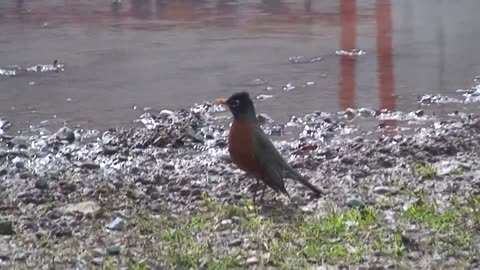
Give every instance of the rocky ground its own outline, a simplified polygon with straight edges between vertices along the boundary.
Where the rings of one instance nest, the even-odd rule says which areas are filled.
[[[40,128],[33,133],[9,135],[5,118],[0,123],[0,264],[1,269],[344,269],[475,269],[480,267],[480,193],[480,118],[456,112],[446,119],[438,119],[420,110],[409,114],[364,109],[332,114],[317,111],[284,124],[276,123],[261,115],[264,128],[290,163],[324,191],[323,197],[315,198],[301,186],[286,180],[292,200],[270,193],[263,204],[256,206],[251,201],[254,181],[248,178],[230,162],[226,147],[229,113],[211,104],[201,104],[186,110],[141,115],[141,127],[100,132],[63,128],[54,133]],[[362,130],[355,119],[368,119],[379,122],[377,130]]]

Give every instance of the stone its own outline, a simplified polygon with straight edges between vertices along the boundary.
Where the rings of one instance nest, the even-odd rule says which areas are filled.
[[[123,219],[119,217],[116,217],[108,226],[107,224],[107,228],[111,230],[118,231],[122,231],[125,223]]]
[[[114,256],[119,255],[121,251],[121,247],[116,245],[112,245],[112,246],[107,247],[106,252],[110,255]]]
[[[243,243],[242,239],[235,239],[231,241],[230,241],[228,245],[232,247],[236,247],[241,245]]]
[[[241,220],[242,219],[238,216],[232,216],[231,219],[232,223],[236,224],[240,224]]]
[[[93,215],[97,213],[101,210],[101,207],[96,202],[92,201],[83,201],[85,202],[73,203],[69,204],[64,207],[60,208],[60,212],[61,211],[65,214],[81,213],[84,215],[91,214]]]
[[[47,189],[48,189],[49,185],[47,180],[45,178],[42,178],[38,179],[35,183],[35,188],[42,190]]]
[[[379,194],[383,195],[393,193],[395,192],[389,187],[385,186],[378,186],[373,188],[373,192]]]
[[[104,263],[104,257],[96,257],[92,259],[91,263],[98,266],[102,266]]]
[[[349,198],[346,203],[348,207],[355,208],[362,207],[364,206],[364,202],[361,200],[357,198]]]
[[[0,220],[0,235],[13,235],[14,233],[13,227],[13,223],[10,221],[4,220]]]
[[[259,262],[258,258],[254,257],[251,257],[246,260],[246,265],[248,265],[249,266],[258,264]]]
[[[75,139],[75,135],[73,131],[70,128],[66,127],[61,127],[55,134],[55,138],[60,141],[64,141],[70,143],[72,143]]]

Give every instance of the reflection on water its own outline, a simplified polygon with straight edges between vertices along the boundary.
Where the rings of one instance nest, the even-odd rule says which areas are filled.
[[[126,123],[133,117],[126,109],[138,104],[159,108],[165,107],[176,108],[244,89],[247,84],[252,94],[272,94],[275,98],[262,102],[262,109],[279,120],[286,120],[289,114],[305,113],[314,110],[335,111],[362,107],[409,111],[417,109],[416,96],[426,92],[447,94],[468,86],[480,69],[480,56],[474,53],[480,37],[474,27],[480,20],[474,11],[480,9],[480,1],[464,0],[457,3],[438,2],[434,0],[417,1],[365,0],[307,0],[299,1],[265,0],[240,1],[236,0],[175,0],[72,1],[62,0],[28,1],[18,0],[0,2],[0,22],[3,28],[0,37],[0,68],[9,65],[29,65],[47,63],[58,57],[66,63],[66,72],[53,78],[39,79],[33,90],[29,83],[33,78],[13,80],[0,77],[0,88],[16,90],[0,92],[0,107],[10,106],[13,99],[24,107],[37,106],[48,115],[58,114],[67,119],[79,119],[101,125],[105,122]],[[335,55],[336,50],[364,49],[368,54],[359,56]],[[306,64],[288,65],[289,58],[298,56],[308,60],[314,57],[321,60]],[[72,97],[80,103],[66,105],[62,100]],[[288,92],[280,91],[287,83],[297,87]],[[265,85],[248,85],[256,79],[266,81]],[[18,117],[13,111],[0,113]],[[59,97],[55,102],[45,96]],[[304,87],[308,81],[316,83]]]

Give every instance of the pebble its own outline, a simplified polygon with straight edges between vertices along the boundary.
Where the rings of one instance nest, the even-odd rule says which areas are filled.
[[[107,224],[107,228],[111,230],[118,231],[122,231],[124,227],[124,223],[125,223],[123,219],[119,217],[116,217],[108,226]]]
[[[383,195],[388,194],[394,193],[394,190],[392,188],[385,186],[378,186],[373,188],[373,192],[379,194]]]
[[[251,266],[251,265],[255,265],[259,263],[259,261],[257,257],[251,257],[246,260],[246,265]]]
[[[38,179],[35,183],[35,188],[42,190],[47,189],[48,189],[49,185],[47,180],[45,178],[42,178]]]
[[[273,95],[261,94],[257,96],[256,99],[261,100],[269,99],[273,97]]]
[[[228,245],[229,246],[234,247],[239,246],[243,243],[242,239],[235,239],[231,241]]]
[[[112,246],[108,246],[106,250],[109,255],[115,256],[120,254],[121,250],[120,246],[114,245]]]
[[[103,265],[105,260],[104,261],[104,257],[96,257],[92,259],[91,262],[93,264],[97,266],[101,266]]]
[[[353,165],[355,163],[355,159],[352,158],[347,156],[348,157],[343,157],[341,160],[341,162],[347,165]]]
[[[295,89],[295,86],[292,85],[292,83],[290,83],[286,84],[286,85],[282,87],[282,90],[287,92],[292,90]]]
[[[264,124],[268,123],[273,122],[273,119],[269,116],[268,115],[263,113],[264,114],[259,114],[257,115],[257,119],[260,124]]]
[[[85,202],[73,203],[69,204],[64,207],[60,208],[60,212],[61,211],[65,214],[70,214],[78,212],[84,214],[82,215],[92,214],[96,214],[102,208],[94,201],[83,201]]]
[[[364,202],[361,200],[357,198],[351,198],[347,199],[347,202],[346,202],[349,207],[354,208],[362,207],[364,206]]]
[[[174,116],[174,112],[173,112],[169,110],[163,110],[159,113],[159,117],[164,118],[170,117]]]
[[[242,219],[238,216],[233,216],[232,215],[231,220],[234,224],[240,224],[241,220]]]
[[[221,223],[223,225],[227,225],[232,224],[232,220],[230,219],[224,219],[226,220],[222,220]]]
[[[11,260],[10,259],[10,255],[5,253],[0,253],[0,262],[5,261]]]
[[[55,137],[60,141],[65,141],[69,143],[72,143],[75,139],[75,135],[72,129],[71,129],[67,127],[62,127],[55,133]]]
[[[14,233],[13,227],[13,223],[10,221],[4,220],[0,220],[0,235],[13,235]]]
[[[93,170],[99,169],[100,167],[100,165],[93,163],[87,162],[83,162],[80,167],[83,168]]]

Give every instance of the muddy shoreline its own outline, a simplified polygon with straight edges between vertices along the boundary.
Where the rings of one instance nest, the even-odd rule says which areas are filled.
[[[226,149],[229,114],[219,107],[207,103],[174,112],[165,110],[157,114],[146,113],[137,120],[144,125],[128,129],[110,129],[104,132],[63,128],[56,132],[40,130],[28,135],[10,135],[6,125],[0,144],[0,267],[7,269],[124,269],[226,269],[251,267],[261,269],[327,269],[348,266],[352,269],[405,269],[422,267],[472,269],[478,267],[480,216],[480,134],[480,118],[460,113],[440,119],[420,111],[402,114],[402,121],[420,121],[421,125],[409,129],[390,127],[387,120],[401,113],[354,110],[339,113],[313,112],[302,117],[293,117],[288,123],[277,123],[264,117],[264,127],[284,156],[303,174],[324,191],[322,198],[315,199],[302,187],[287,180],[287,187],[293,201],[269,193],[266,203],[256,208],[251,202],[252,181],[231,163]],[[351,117],[365,117],[384,123],[374,130],[365,130],[351,121]]]

